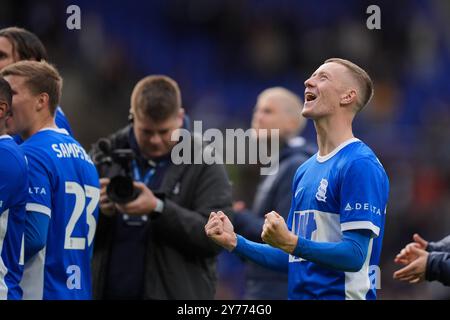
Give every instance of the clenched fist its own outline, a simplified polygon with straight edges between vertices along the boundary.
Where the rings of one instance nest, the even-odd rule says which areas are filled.
[[[290,232],[283,217],[273,210],[272,212],[266,214],[261,237],[263,241],[272,246],[279,248],[284,251],[288,253],[292,253],[297,245],[298,237]]]
[[[208,237],[212,239],[216,243],[221,246],[225,248],[226,250],[231,251],[235,248],[237,244],[237,240],[235,232],[232,224],[228,217],[221,211],[217,212],[211,212],[209,219],[205,227],[205,231]]]

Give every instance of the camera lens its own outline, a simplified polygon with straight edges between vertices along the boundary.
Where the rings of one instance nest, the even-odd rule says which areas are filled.
[[[114,176],[107,187],[107,194],[110,200],[120,204],[127,203],[135,199],[138,195],[137,191],[133,185],[133,181],[130,177],[124,176]]]

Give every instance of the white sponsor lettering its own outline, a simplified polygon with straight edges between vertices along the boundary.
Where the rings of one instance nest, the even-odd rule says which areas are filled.
[[[381,215],[381,209],[369,203],[354,203],[353,206],[349,203],[347,203],[346,208],[345,206],[344,211],[361,210],[365,211],[369,211],[375,214],[380,215]],[[385,215],[386,213],[386,208],[384,211]]]
[[[29,187],[29,194],[44,195],[48,194],[47,193],[45,188],[43,187]]]

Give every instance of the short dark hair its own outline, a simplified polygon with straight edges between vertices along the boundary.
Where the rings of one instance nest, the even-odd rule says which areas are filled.
[[[36,60],[34,61],[48,60],[47,52],[43,44],[37,36],[31,32],[25,29],[16,27],[9,27],[0,30],[0,37],[4,37],[8,39],[11,43],[13,48],[13,52],[16,52],[20,60]]]
[[[339,58],[330,58],[323,63],[328,63],[332,62],[337,63],[346,67],[358,84],[361,90],[357,105],[357,111],[360,111],[363,107],[367,105],[373,96],[374,93],[373,82],[372,80],[366,71],[357,65],[352,62],[351,61]]]
[[[6,101],[5,102],[9,105],[7,106],[11,106],[12,102],[12,90],[8,82],[2,77],[0,77],[0,100]]]
[[[4,77],[9,76],[18,76],[26,78],[25,83],[29,90],[34,94],[48,93],[49,98],[49,109],[51,114],[54,115],[57,106],[58,106],[61,95],[63,80],[54,66],[44,61],[36,62],[38,61],[20,61],[7,66],[1,70],[0,75]]]
[[[181,94],[177,83],[169,77],[162,75],[151,75],[153,76],[148,76],[139,81],[134,88],[131,98],[131,110],[135,116],[144,116],[149,118],[156,122],[160,122],[166,120],[170,117],[177,114],[181,107]]]

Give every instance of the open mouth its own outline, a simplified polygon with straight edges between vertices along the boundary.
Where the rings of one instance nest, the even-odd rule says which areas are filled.
[[[314,93],[308,92],[306,93],[305,94],[305,101],[307,102],[314,101],[317,97]]]

